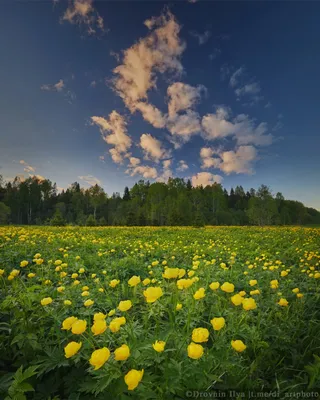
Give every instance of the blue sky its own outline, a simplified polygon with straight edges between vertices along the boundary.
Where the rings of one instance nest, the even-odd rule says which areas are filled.
[[[286,198],[299,200],[310,206],[320,209],[319,105],[320,27],[320,3],[316,2],[171,2],[114,2],[74,0],[70,2],[4,2],[0,18],[0,47],[2,51],[0,82],[0,172],[7,180],[18,174],[35,174],[49,178],[63,189],[76,180],[86,187],[95,182],[100,183],[108,194],[133,185],[138,179],[163,180],[170,176],[191,178],[194,185],[221,182],[226,189],[240,184],[246,189],[264,184],[270,185],[274,192],[281,191]]]

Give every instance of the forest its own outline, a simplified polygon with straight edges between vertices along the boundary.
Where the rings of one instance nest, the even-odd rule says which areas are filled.
[[[317,209],[307,207],[298,201],[285,199],[281,192],[273,194],[270,188],[263,184],[257,189],[250,189],[246,193],[242,186],[237,186],[228,192],[220,183],[204,187],[192,187],[191,181],[178,178],[169,178],[167,183],[140,180],[130,189],[125,186],[123,196],[118,192],[108,195],[103,188],[97,185],[84,189],[76,182],[60,192],[57,189],[56,184],[47,179],[41,180],[35,176],[24,179],[17,177],[12,181],[6,182],[0,175],[0,224],[33,225],[44,225],[61,226],[65,225],[96,226],[114,225],[125,226],[193,226],[216,225],[303,225],[320,224],[320,213]]]

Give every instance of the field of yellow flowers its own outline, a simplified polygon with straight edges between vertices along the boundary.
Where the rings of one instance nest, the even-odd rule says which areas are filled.
[[[320,387],[320,229],[294,227],[284,228],[229,227],[185,228],[150,228],[101,227],[97,228],[1,227],[0,233],[0,399],[60,400],[119,399],[183,399],[193,390],[209,393],[226,390],[276,390],[280,395],[301,390],[312,390]]]

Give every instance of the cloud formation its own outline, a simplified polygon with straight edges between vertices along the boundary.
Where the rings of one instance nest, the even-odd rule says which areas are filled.
[[[34,173],[36,169],[27,163],[23,160],[20,160],[19,163],[24,166],[24,171],[30,174]]]
[[[174,118],[178,112],[189,109],[196,105],[200,99],[203,92],[206,92],[206,88],[202,85],[198,85],[197,87],[192,86],[188,84],[180,82],[176,82],[168,87],[167,91],[168,99],[169,97],[168,110],[169,118]]]
[[[190,34],[192,36],[198,40],[199,45],[202,45],[206,43],[211,36],[211,32],[208,30],[207,30],[202,34],[201,34],[195,31],[191,31]]]
[[[65,85],[64,81],[61,79],[55,84],[43,84],[40,88],[42,89],[40,90],[51,91],[55,91],[60,92],[64,89]]]
[[[183,172],[184,171],[188,169],[189,167],[185,161],[184,160],[180,160],[178,164],[177,171]]]
[[[140,138],[140,146],[143,150],[145,157],[145,159],[150,160],[152,160],[158,163],[160,159],[164,158],[168,156],[168,152],[162,147],[162,143],[157,139],[155,138],[150,134],[142,134]]]
[[[126,173],[132,175],[130,176],[141,175],[146,179],[156,179],[158,175],[156,168],[148,166],[139,165],[131,169],[127,169],[126,172]]]
[[[90,185],[93,186],[97,184],[97,185],[101,185],[101,181],[99,179],[92,175],[87,175],[85,176],[78,176],[78,178]]]
[[[89,35],[95,34],[98,30],[102,32],[104,31],[104,22],[102,17],[96,11],[93,6],[93,0],[69,0],[69,4],[67,9],[63,15],[60,21],[67,21],[72,24],[85,25]]]
[[[220,175],[216,175],[208,172],[201,172],[191,177],[192,186],[195,187],[201,186],[205,187],[211,185],[215,183],[221,183],[223,179]]]
[[[115,146],[109,150],[112,158],[115,163],[120,164],[123,162],[123,158],[129,156],[128,151],[132,144],[132,141],[130,137],[127,133],[127,124],[124,117],[116,111],[112,111],[109,116],[109,120],[102,117],[95,116],[91,117],[92,123],[97,125],[100,129],[101,134],[104,141],[109,144]]]

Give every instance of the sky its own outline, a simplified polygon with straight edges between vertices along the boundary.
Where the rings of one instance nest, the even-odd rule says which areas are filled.
[[[170,176],[191,179],[194,186],[218,182],[228,189],[241,184],[245,190],[264,184],[270,186],[274,194],[281,190],[285,198],[301,201],[308,206],[320,209],[319,69],[320,63],[320,2],[181,1],[168,3],[159,1],[30,1],[3,1],[0,16],[0,47],[2,55],[0,66],[0,173],[7,181],[17,175],[45,177],[56,183],[61,191],[77,180],[84,188],[97,183],[110,195],[132,185],[139,180],[166,181]]]

